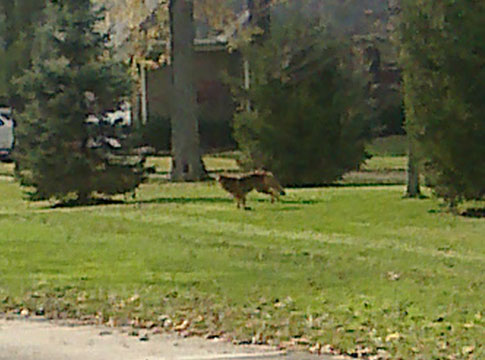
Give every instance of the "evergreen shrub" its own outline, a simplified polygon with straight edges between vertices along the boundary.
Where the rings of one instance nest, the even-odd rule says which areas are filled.
[[[485,195],[485,104],[483,97],[485,90],[485,4],[480,1],[453,1],[444,2],[437,0],[422,2],[407,0],[403,2],[403,19],[401,27],[402,64],[404,71],[404,87],[406,111],[407,132],[416,139],[424,159],[428,185],[432,186],[438,196],[443,198],[452,206],[465,199],[483,199]]]
[[[133,191],[144,180],[144,158],[130,157],[121,155],[120,141],[111,136],[112,130],[101,121],[108,112],[116,110],[123,100],[128,99],[132,88],[132,81],[125,66],[110,60],[105,38],[95,30],[96,23],[100,18],[100,13],[94,10],[89,0],[65,0],[56,2],[49,2],[42,14],[42,20],[34,35],[34,54],[32,66],[17,81],[18,91],[26,106],[16,114],[17,125],[16,171],[22,183],[34,187],[31,199],[49,199],[70,200],[74,197],[81,203],[87,202],[95,194],[112,195]]]
[[[303,24],[296,11],[293,22],[273,25],[270,33],[261,43],[253,44],[242,50],[245,58],[249,60],[251,71],[251,88],[246,92],[238,95],[246,110],[236,114],[234,121],[235,137],[243,153],[242,164],[248,168],[265,168],[275,173],[284,185],[300,186],[332,183],[348,171],[356,169],[366,159],[365,144],[372,134],[369,106],[365,96],[367,79],[360,73],[352,55],[352,44],[333,37],[318,25]],[[247,111],[248,103],[251,109]]]

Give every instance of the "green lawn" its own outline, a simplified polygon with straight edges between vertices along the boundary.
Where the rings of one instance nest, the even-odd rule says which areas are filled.
[[[217,156],[204,156],[203,160],[207,170],[210,172],[233,171],[238,171],[238,166],[236,160],[232,158],[221,157]],[[166,174],[170,172],[171,166],[171,158],[167,156],[162,157],[149,157],[147,160],[147,166],[155,166],[157,173]]]
[[[383,137],[374,139],[372,143],[367,146],[367,150],[371,155],[386,156],[406,156],[408,151],[408,146],[406,136],[398,135],[393,135],[391,136]]]
[[[14,164],[10,163],[8,163],[0,162],[0,176],[10,176],[13,174]]]
[[[349,354],[366,347],[372,353],[390,354],[392,359],[484,359],[485,355],[483,344],[485,319],[485,220],[453,216],[443,211],[435,200],[403,200],[403,187],[350,187],[289,190],[282,203],[271,204],[265,196],[252,194],[248,202],[253,211],[238,211],[225,192],[213,183],[195,184],[145,184],[133,202],[103,206],[51,209],[47,203],[29,204],[22,201],[20,189],[14,182],[0,181],[0,310],[43,309],[47,316],[96,317],[100,319],[153,321],[171,328],[168,318],[176,325],[188,319],[189,331],[196,334],[223,332],[240,341],[262,340],[277,345],[295,337],[307,338],[311,344],[329,344]]]
[[[406,181],[406,176],[407,156],[382,156],[376,155],[365,162],[359,171],[354,171],[344,175],[342,180],[337,181],[337,184],[350,185],[403,185]],[[238,155],[228,156],[218,156],[210,155],[203,158],[207,170],[212,173],[216,173],[225,171],[234,172],[240,171],[236,159]],[[150,157],[147,161],[147,165],[155,167],[157,174],[161,175],[165,175],[169,173],[171,167],[170,162],[170,157]]]
[[[363,171],[406,171],[407,167],[407,156],[374,156],[366,161],[362,168]]]

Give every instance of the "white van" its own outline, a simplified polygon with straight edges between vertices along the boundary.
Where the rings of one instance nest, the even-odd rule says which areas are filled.
[[[11,116],[11,110],[8,108],[0,108],[0,160],[8,160],[12,151],[14,143],[14,122]]]

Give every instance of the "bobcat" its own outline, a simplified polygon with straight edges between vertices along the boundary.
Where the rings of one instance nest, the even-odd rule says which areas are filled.
[[[246,209],[246,195],[253,190],[270,195],[271,197],[271,202],[274,203],[275,199],[279,199],[279,195],[285,195],[285,191],[278,181],[271,172],[260,170],[246,174],[236,175],[221,175],[218,177],[218,181],[225,190],[232,194],[236,201],[238,209],[242,206]]]

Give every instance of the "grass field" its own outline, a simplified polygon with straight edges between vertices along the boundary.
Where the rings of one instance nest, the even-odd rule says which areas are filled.
[[[366,161],[362,168],[363,171],[405,171],[407,164],[407,156],[373,156],[372,158]],[[232,158],[209,156],[205,156],[203,159],[207,169],[212,172],[223,171],[238,171],[238,166],[236,160]],[[148,158],[147,165],[151,166],[155,166],[160,173],[169,173],[171,165],[169,157],[153,157]],[[5,171],[8,171],[8,165],[5,165]]]
[[[368,145],[367,150],[371,155],[376,156],[388,156],[395,157],[406,156],[408,151],[408,146],[406,136],[398,135],[394,135],[375,139],[372,143]]]
[[[336,182],[336,184],[343,185],[402,185],[406,183],[406,176],[407,156],[386,156],[376,155],[365,162],[359,171],[353,171],[344,175],[342,179]],[[235,172],[240,171],[236,160],[237,154],[231,157],[208,156],[204,157],[204,162],[207,169],[210,173],[227,172]],[[155,166],[158,175],[167,175],[170,171],[170,157],[153,157],[148,159],[147,164],[150,166]]]
[[[28,203],[22,200],[22,192],[11,176],[13,164],[0,164],[0,311],[17,312],[24,309],[51,317],[70,317],[121,324],[126,323],[138,326],[159,326],[189,334],[225,336],[239,342],[263,342],[283,346],[314,347],[317,343],[354,356],[373,354],[375,359],[484,359],[485,315],[485,220],[454,216],[444,211],[434,198],[419,200],[402,199],[404,189],[401,185],[405,183],[405,143],[401,137],[376,141],[369,150],[373,155],[358,171],[347,174],[338,184],[346,186],[308,189],[290,189],[282,202],[273,205],[263,195],[251,194],[248,202],[253,211],[237,211],[233,202],[215,183],[173,184],[156,181],[170,172],[170,159],[166,157],[148,158],[148,164],[157,167],[152,181],[142,186],[136,199],[105,206],[52,209],[50,203]],[[238,170],[236,152],[221,156],[205,156],[204,161],[207,169],[213,173]]]
[[[8,163],[0,162],[0,176],[12,176],[13,174],[14,165],[10,163]]]
[[[406,176],[405,172],[407,161],[406,156],[381,156],[377,155],[366,161],[366,162],[359,171],[351,172],[345,175],[342,180],[337,181],[337,184],[350,185],[401,185],[406,183]],[[239,168],[235,159],[236,155],[233,157],[205,156],[203,160],[208,171],[212,173],[227,172],[238,172]],[[164,178],[169,174],[171,167],[171,159],[168,157],[149,157],[146,165],[155,167],[156,173],[151,179]],[[0,176],[13,176],[13,164],[0,163]]]
[[[483,344],[485,319],[485,222],[481,219],[457,217],[442,211],[434,199],[416,200],[402,199],[402,186],[349,187],[290,190],[282,202],[273,205],[263,195],[251,194],[249,201],[252,211],[238,211],[227,195],[213,183],[195,184],[146,184],[140,190],[136,200],[106,206],[51,209],[47,203],[30,204],[23,201],[21,191],[15,182],[0,179],[0,309],[9,312],[25,308],[51,317],[73,317],[117,323],[154,324],[190,334],[223,334],[239,341],[265,342],[287,346],[290,339],[304,347],[328,343],[340,352],[380,354],[383,359],[484,359],[485,355]]]

